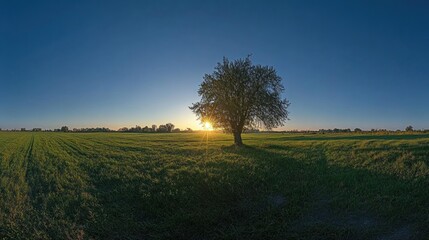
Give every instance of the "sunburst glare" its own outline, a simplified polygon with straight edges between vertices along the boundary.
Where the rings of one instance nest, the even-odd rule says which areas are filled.
[[[203,125],[204,130],[211,131],[213,130],[213,127],[211,123],[209,122],[204,122]]]

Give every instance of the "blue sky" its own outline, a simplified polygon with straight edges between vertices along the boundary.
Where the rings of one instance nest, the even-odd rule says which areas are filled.
[[[418,128],[429,128],[429,4],[424,0],[402,1],[161,1],[0,1],[0,128],[34,127],[55,128],[65,125],[72,127],[86,127],[105,126],[115,129],[124,126],[160,124],[173,121],[178,127],[198,128],[198,121],[187,107],[198,100],[197,90],[204,74],[212,72],[215,65],[225,56],[231,59],[240,58],[252,54],[254,63],[274,66],[283,80],[286,96],[290,101],[290,120],[283,129],[353,128],[375,128],[404,129],[407,124]]]

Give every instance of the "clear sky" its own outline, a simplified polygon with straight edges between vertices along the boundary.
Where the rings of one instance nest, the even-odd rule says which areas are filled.
[[[160,124],[170,122],[181,128],[199,128],[195,116],[187,107],[198,100],[197,90],[205,73],[210,73],[223,56],[233,59],[252,54],[254,63],[274,66],[283,80],[286,96],[290,101],[290,120],[283,129],[353,128],[375,128],[404,129],[407,124],[418,128],[429,128],[429,3],[423,0],[395,1],[303,1],[229,1],[128,1],[124,0],[110,1],[67,1],[63,0],[47,1],[0,1],[0,128],[34,127],[55,128],[65,125],[72,127],[88,127],[105,126],[115,129],[124,126]]]

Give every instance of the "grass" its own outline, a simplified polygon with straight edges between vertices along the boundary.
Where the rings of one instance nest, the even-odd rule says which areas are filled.
[[[340,134],[332,135],[262,134],[243,134],[246,147],[239,149],[231,147],[232,136],[210,132],[208,137],[201,133],[185,134],[147,134],[101,133],[82,134],[68,133],[0,133],[0,239],[422,239],[429,233],[429,135],[421,134],[367,135]]]

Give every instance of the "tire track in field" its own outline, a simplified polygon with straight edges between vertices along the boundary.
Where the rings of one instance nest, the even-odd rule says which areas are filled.
[[[80,163],[80,167],[84,173],[90,177],[88,184],[92,186],[89,193],[96,198],[97,209],[93,209],[95,214],[96,223],[93,229],[89,228],[88,231],[89,235],[98,236],[102,238],[107,238],[112,234],[120,234],[126,230],[123,229],[131,228],[135,230],[138,229],[130,239],[141,239],[141,231],[142,219],[141,211],[135,209],[139,209],[139,204],[141,197],[136,189],[126,186],[129,182],[125,183],[113,176],[106,176],[105,170],[110,171],[112,166],[111,157],[102,150],[107,148],[106,146],[95,141],[74,137],[65,137],[64,136],[55,139],[64,151],[75,158]],[[126,226],[121,226],[120,223],[130,221]],[[115,227],[112,228],[112,223]]]
[[[29,179],[29,164],[31,160],[32,162],[32,155],[34,143],[34,135],[32,135],[31,138],[30,142],[27,148],[25,156],[23,160],[25,165],[26,172],[25,175],[25,179],[28,185]]]
[[[38,176],[34,175],[37,173],[33,170],[35,164],[33,155],[33,151],[35,139],[34,135],[32,135],[28,146],[26,152],[23,162],[25,169],[25,181],[28,187],[28,202],[31,207],[31,209],[35,209],[36,206],[35,201],[37,190],[36,192],[33,185],[34,179]]]
[[[49,135],[49,136],[37,135],[37,141],[31,140],[25,155],[25,161],[27,164],[27,175],[26,180],[29,187],[28,196],[28,209],[27,214],[29,217],[27,222],[32,228],[31,237],[35,234],[44,233],[43,239],[78,239],[82,236],[89,230],[93,220],[92,214],[92,210],[96,209],[98,204],[95,198],[89,194],[92,187],[87,181],[89,177],[81,170],[79,165],[82,159],[70,153],[56,136]],[[77,177],[77,181],[71,181],[72,176]]]
[[[178,156],[182,155],[186,156],[193,155],[200,155],[207,152],[205,148],[201,148],[196,150],[192,149],[184,149],[178,148],[173,145],[166,146],[159,144],[160,141],[154,141],[158,143],[152,145],[148,145],[147,143],[155,143],[151,140],[140,141],[140,139],[134,139],[131,141],[120,141],[124,139],[118,138],[114,138],[113,141],[111,140],[92,138],[89,139],[81,136],[75,136],[81,141],[85,141],[90,144],[96,145],[102,149],[107,149],[111,150],[109,154],[105,151],[101,151],[97,148],[93,147],[91,148],[84,144],[79,143],[78,146],[82,145],[88,149],[93,153],[97,153],[96,156],[100,156],[100,154],[111,159],[116,159],[124,154],[128,157],[131,155],[126,155],[126,153],[132,152],[140,155],[139,156],[138,159],[147,161],[148,159],[153,160],[159,153]],[[89,155],[86,151],[84,154],[88,156]],[[196,144],[200,141],[195,141]]]
[[[27,214],[35,214],[36,204],[36,199],[35,201],[37,191],[35,191],[34,180],[34,179],[38,177],[36,171],[34,170],[35,166],[35,160],[33,154],[35,138],[34,135],[32,135],[25,154],[23,161],[23,165],[25,169],[25,182],[28,188],[27,197],[27,202],[29,209]]]
[[[66,154],[77,162],[82,175],[85,175],[87,187],[87,193],[92,196],[92,202],[91,211],[93,214],[93,222],[88,223],[87,227],[85,230],[88,236],[104,236],[106,232],[112,231],[108,228],[109,223],[106,219],[106,210],[103,203],[103,199],[100,199],[100,191],[98,181],[98,169],[104,164],[99,161],[93,161],[100,155],[100,151],[93,151],[96,149],[93,144],[93,142],[85,139],[62,137],[55,138],[55,141],[60,149]],[[96,145],[97,149],[100,146]]]
[[[79,164],[78,168],[79,167],[82,172],[86,176],[88,180],[92,190],[94,191],[95,187],[93,181],[96,174],[96,169],[104,164],[98,160],[101,155],[100,151],[95,150],[102,145],[96,143],[85,139],[79,139],[79,141],[83,140],[87,143],[77,143],[71,139],[65,139],[62,137],[56,139],[55,140],[65,153],[76,160]],[[90,145],[95,143],[98,146],[96,147]]]
[[[131,143],[135,144],[137,142],[126,141],[128,142],[124,142],[116,141],[118,142],[104,141],[93,138],[91,139],[83,138],[79,136],[79,139],[82,140],[95,144],[101,147],[106,147],[110,149],[115,149],[119,150],[119,152],[133,151],[134,152],[147,153],[152,151],[146,147],[140,146],[136,146],[130,145]],[[126,144],[124,145],[121,144]]]
[[[3,233],[0,232],[0,239],[23,239],[23,232],[27,231],[25,221],[30,212],[28,211],[30,205],[28,191],[29,193],[29,186],[27,180],[28,158],[30,158],[32,153],[34,139],[33,135],[28,141],[28,135],[23,135],[13,140],[12,145],[11,143],[7,144],[7,148],[3,148],[7,151],[3,167],[6,167],[0,174],[1,179],[0,192],[2,192],[0,203],[1,212],[0,213],[0,227],[3,223],[6,227]]]
[[[124,153],[129,152],[134,152],[140,154],[144,154],[139,158],[152,154],[152,150],[144,147],[138,146],[136,147],[131,145],[127,146],[117,145],[111,142],[107,142],[99,140],[94,139],[90,139],[79,137],[71,139],[66,139],[62,138],[58,139],[66,146],[71,150],[81,156],[94,160],[102,158],[117,159],[119,157],[122,159]],[[111,152],[102,151],[107,148]]]
[[[88,154],[80,149],[75,145],[71,144],[70,141],[66,141],[66,140],[62,138],[61,138],[56,139],[56,140],[60,146],[68,148],[71,152],[75,153],[72,155],[77,156],[88,156]],[[68,152],[67,153],[70,155]]]

